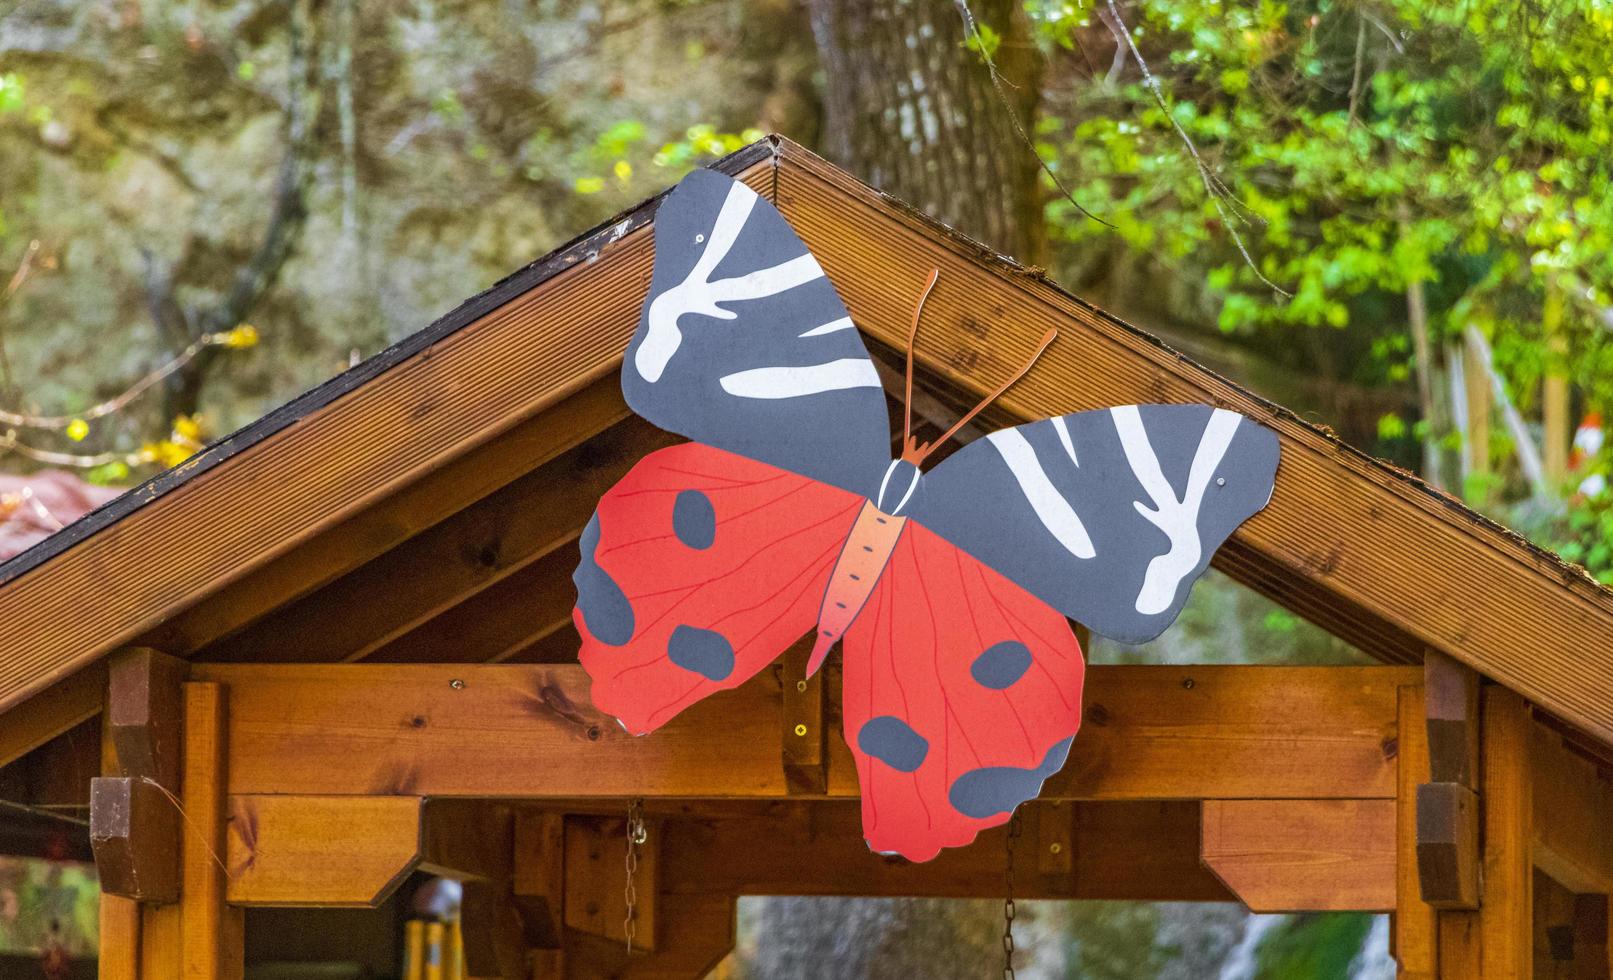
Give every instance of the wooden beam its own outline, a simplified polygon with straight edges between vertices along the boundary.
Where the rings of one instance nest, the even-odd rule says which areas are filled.
[[[555,459],[319,590],[277,610],[202,652],[206,659],[234,662],[359,660],[440,613],[538,559],[566,548],[581,533],[599,498],[646,453],[680,440],[634,416]]]
[[[618,379],[612,376],[593,381],[492,440],[470,448],[464,454],[337,523],[222,588],[217,594],[156,626],[143,637],[152,646],[187,657],[271,612],[363,565],[628,416]]]
[[[1417,825],[1417,863],[1423,900],[1435,909],[1476,909],[1480,902],[1480,878],[1479,797],[1470,789],[1455,782],[1424,783],[1416,789]]]
[[[804,795],[821,795],[828,790],[827,714],[825,707],[825,671],[819,671],[809,678],[806,670],[812,647],[812,637],[807,637],[793,645],[773,668],[780,672],[779,682],[783,697],[782,760],[786,784],[792,793]]]
[[[271,906],[379,907],[418,864],[421,844],[422,800],[412,796],[305,796],[237,795],[230,798],[231,817],[225,863],[231,872],[226,899],[236,907]]]
[[[1395,907],[1395,804],[1393,800],[1210,800],[1203,803],[1202,856],[1205,864],[1252,912],[1347,911],[1389,911]]]
[[[1534,860],[1537,866],[1577,893],[1613,892],[1613,786],[1594,763],[1570,749],[1557,733],[1537,723],[1531,732],[1530,765],[1533,772],[1533,800]]]
[[[736,901],[732,896],[698,895],[668,905],[664,913],[663,941],[654,952],[627,956],[622,943],[576,930],[568,930],[565,954],[565,976],[581,980],[608,977],[618,980],[698,980],[707,976],[735,946]]]
[[[1424,680],[1430,765],[1430,781],[1455,783],[1471,788],[1475,786],[1478,772],[1479,735],[1479,676],[1471,669],[1440,652],[1430,650],[1424,659]]]
[[[564,893],[565,841],[564,833],[565,819],[561,813],[521,809],[515,814],[512,893],[526,902],[528,927],[542,932],[532,940],[537,948],[556,949],[561,945],[563,924],[562,913]]]
[[[615,371],[638,320],[654,246],[648,227],[655,203],[648,202],[628,217],[527,268],[420,333],[203,452],[142,491],[108,506],[39,554],[50,555],[48,574],[21,574],[0,587],[0,712],[45,687],[313,537]],[[771,197],[775,166],[771,144],[761,144],[721,164]],[[84,535],[115,519],[117,533]],[[161,507],[145,503],[160,493]]]
[[[164,789],[142,777],[98,777],[91,781],[90,837],[102,893],[146,902],[169,903],[180,897],[181,821],[177,806]]]
[[[968,847],[945,850],[930,862],[916,864],[870,852],[863,838],[859,805],[854,801],[788,802],[748,810],[663,820],[663,888],[672,907],[693,895],[921,896],[955,898],[1001,898],[1006,828],[985,831]],[[1028,834],[1015,846],[1024,866],[1035,870],[1015,883],[1018,897],[1158,901],[1231,901],[1231,893],[1199,863],[1199,805],[1186,802],[1052,803],[1041,801],[1027,805],[1027,826],[1057,823],[1070,829],[1069,868],[1043,867],[1036,854],[1038,834]]]
[[[588,680],[579,666],[331,665],[197,665],[193,675],[231,685],[231,792],[311,795],[352,793],[520,798],[783,797],[790,792],[781,766],[782,692],[778,676],[771,671],[689,708],[651,738],[635,739],[587,703]],[[1074,799],[1321,798],[1392,798],[1395,794],[1394,754],[1398,685],[1421,675],[1403,668],[1157,667],[1101,666],[1088,669],[1086,722],[1065,771],[1047,782],[1045,797]],[[857,789],[848,751],[838,733],[829,737],[829,795],[855,796]]]
[[[227,703],[224,691],[218,684],[186,683],[184,690],[184,720],[185,736],[182,796],[189,830],[183,837],[183,883],[180,901],[182,941],[181,974],[186,980],[241,980],[244,972],[243,911],[226,905],[226,873],[219,860],[225,848]]]
[[[565,883],[564,922],[568,929],[608,939],[622,946],[627,940],[626,925],[629,915],[626,900],[626,818],[568,815],[565,822]],[[638,848],[637,869],[632,883],[635,896],[633,949],[650,951],[656,949],[660,914],[661,857],[664,851],[659,822],[648,822],[646,839]]]
[[[1482,757],[1483,771],[1484,902],[1478,912],[1482,978],[1528,977],[1532,959],[1532,892],[1533,886],[1532,771],[1529,764],[1531,722],[1528,705],[1518,694],[1499,686],[1488,686],[1483,693]]]
[[[0,712],[0,766],[7,765],[98,714],[102,709],[106,684],[106,672],[104,664],[90,664],[8,711]]]
[[[1613,594],[1405,474],[1341,444],[1329,433],[1194,364],[1151,338],[934,224],[797,146],[780,143],[777,204],[824,266],[860,327],[877,341],[899,350],[905,343],[912,297],[932,266],[942,273],[926,307],[926,338],[917,355],[922,366],[978,394],[1008,374],[1052,327],[1061,338],[1000,403],[1014,421],[1141,401],[1206,402],[1239,411],[1274,429],[1282,441],[1282,465],[1272,503],[1244,524],[1216,557],[1215,564],[1290,606],[1331,613],[1328,623],[1362,648],[1403,646],[1408,639],[1442,650],[1613,742],[1613,645],[1585,640],[1613,635]]]
[[[1420,684],[1401,687],[1399,698],[1399,734],[1397,750],[1396,851],[1396,899],[1392,945],[1400,980],[1433,980],[1438,974],[1438,912],[1423,901],[1417,861],[1416,788],[1428,779],[1429,769],[1424,691]]]

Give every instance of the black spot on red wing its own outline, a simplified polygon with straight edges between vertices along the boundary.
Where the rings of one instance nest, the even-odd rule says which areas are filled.
[[[679,541],[689,548],[700,550],[708,549],[714,541],[716,530],[716,518],[714,506],[708,495],[700,490],[682,490],[675,498],[672,521],[674,532]]]
[[[977,683],[991,690],[1003,690],[1013,685],[1025,674],[1032,662],[1032,654],[1025,644],[1013,639],[994,644],[979,655],[970,666],[971,674]]]
[[[577,607],[590,634],[601,642],[611,646],[623,646],[632,639],[635,623],[631,604],[616,581],[596,563],[595,554],[601,536],[600,519],[596,512],[585,528],[580,540],[581,560],[573,576],[578,593]]]
[[[923,764],[928,752],[928,742],[901,719],[889,715],[875,717],[866,722],[858,732],[857,739],[859,749],[868,755],[879,760],[897,771],[908,773],[915,771]]]
[[[668,657],[676,665],[714,681],[726,680],[733,672],[735,661],[732,645],[723,635],[715,631],[680,624],[673,632],[668,642]]]
[[[1062,769],[1074,736],[1051,746],[1039,767],[1027,769],[1007,766],[981,768],[965,772],[954,782],[949,792],[949,801],[954,809],[968,817],[982,819],[1010,812],[1022,803],[1038,794],[1044,781]]]

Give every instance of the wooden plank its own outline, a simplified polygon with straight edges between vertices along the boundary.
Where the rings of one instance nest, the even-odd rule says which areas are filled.
[[[464,454],[351,515],[288,552],[266,562],[202,602],[157,625],[143,636],[144,643],[186,657],[257,619],[377,557],[619,421],[629,414],[615,376],[595,380],[537,415],[521,421],[495,439],[470,448]]]
[[[1613,892],[1613,787],[1594,763],[1568,748],[1557,733],[1537,723],[1531,732],[1530,765],[1533,771],[1533,797],[1534,863],[1568,888],[1580,893]]]
[[[140,933],[141,912],[139,903],[135,900],[113,895],[102,894],[98,910],[98,980],[141,980],[139,969]]]
[[[1483,691],[1483,769],[1484,901],[1478,912],[1482,978],[1528,977],[1532,961],[1532,894],[1533,886],[1532,773],[1529,763],[1531,723],[1528,706],[1521,696],[1500,686],[1490,686]]]
[[[1395,907],[1395,804],[1393,800],[1329,800],[1208,800],[1203,803],[1202,856],[1205,864],[1252,912],[1389,911]]]
[[[1395,749],[1399,684],[1416,681],[1417,673],[1400,668],[1294,668],[1113,666],[1088,668],[1082,728],[1063,772],[1048,781],[1043,796],[1091,799],[1274,798],[1393,798],[1396,794]]]
[[[562,941],[565,854],[564,817],[561,813],[522,809],[515,814],[512,891],[515,896],[527,900],[527,920],[530,927],[541,927],[542,935],[534,938],[533,945],[540,948],[558,949]]]
[[[422,800],[412,796],[300,796],[232,795],[226,862],[230,872],[226,899],[233,906],[279,906],[378,907],[417,865],[421,846]]]
[[[696,894],[1001,898],[1006,828],[988,829],[969,847],[947,849],[930,862],[916,864],[871,853],[863,838],[859,805],[854,801],[776,802],[759,810],[663,820],[663,887],[671,907]],[[1065,821],[1072,831],[1069,869],[1041,869],[1030,852],[1036,837],[1026,836],[1019,845],[1027,867],[1037,868],[1016,883],[1017,897],[1157,901],[1232,901],[1232,895],[1199,862],[1199,805],[1181,802],[1073,803],[1060,806],[1041,801],[1028,805],[1027,820],[1033,823]]]
[[[1399,734],[1397,750],[1396,897],[1392,943],[1400,980],[1434,980],[1438,967],[1438,912],[1422,900],[1416,853],[1416,787],[1428,779],[1429,769],[1424,691],[1420,684],[1401,687],[1399,697]]]
[[[626,863],[628,842],[625,835],[626,817],[568,816],[565,822],[565,884],[564,921],[567,928],[610,940],[623,947],[627,941]],[[635,934],[631,943],[636,951],[657,949],[660,912],[661,857],[664,850],[659,822],[649,821],[647,839],[639,846],[637,866],[633,881]]]
[[[565,954],[565,975],[580,980],[608,977],[620,980],[698,980],[707,976],[735,946],[736,901],[732,896],[698,895],[666,906],[663,941],[654,952],[627,956],[622,943],[574,930],[568,930]]]
[[[196,665],[193,675],[231,685],[231,788],[234,793],[423,795],[521,798],[654,797],[781,797],[789,792],[781,765],[782,693],[778,674],[767,670],[740,688],[706,699],[670,721],[654,738],[635,739],[587,703],[588,680],[579,666],[331,665]],[[1098,666],[1088,670],[1086,723],[1064,772],[1048,781],[1044,796],[1070,799],[1393,798],[1397,685],[1420,678],[1420,670],[1388,667],[1343,668]],[[830,736],[830,795],[855,796],[856,782],[844,740]]]
[[[242,910],[226,906],[226,873],[220,862],[225,849],[227,700],[223,688],[215,683],[186,683],[184,690],[184,718],[185,740],[182,795],[188,831],[183,836],[183,892],[180,899],[182,946],[179,976],[184,980],[241,980],[244,973],[244,943]]]
[[[650,205],[557,253],[467,304],[432,327],[170,471],[28,560],[49,556],[48,567],[16,574],[0,590],[0,711],[43,688],[320,533],[613,372],[638,320],[653,247],[647,224],[654,207]],[[775,167],[770,145],[763,145],[733,157],[727,167],[771,197]],[[92,533],[115,519],[116,534]],[[162,506],[146,504],[159,494]]]
[[[1613,634],[1613,593],[1402,472],[1339,443],[1327,432],[1199,367],[1153,339],[922,218],[795,145],[783,142],[776,202],[820,260],[860,327],[886,346],[902,348],[911,314],[910,298],[930,268],[941,268],[940,280],[929,300],[918,356],[923,367],[981,393],[1023,359],[1050,327],[1060,330],[1058,341],[1001,402],[1006,417],[1021,420],[1133,402],[1205,401],[1241,412],[1278,431],[1284,455],[1271,505],[1244,524],[1216,557],[1216,565],[1308,615],[1331,612],[1326,624],[1364,649],[1404,647],[1408,639],[1441,650],[1562,714],[1606,741],[1613,741],[1613,644],[1593,641]]]
[[[483,880],[464,882],[460,918],[465,974],[469,978],[497,977],[503,980],[527,980],[527,943],[521,915],[511,900],[508,880],[492,882]]]
[[[360,660],[385,644],[534,561],[566,548],[579,536],[600,497],[645,454],[679,440],[635,417],[575,448],[314,593],[276,611],[199,654],[207,659],[235,662]]]
[[[106,684],[106,672],[103,664],[92,664],[74,673],[13,708],[0,713],[0,766],[7,765],[98,714],[102,709]]]
[[[160,978],[180,978],[184,969],[184,941],[182,908],[179,903],[165,905],[141,904],[142,919],[140,932],[141,944],[139,959],[142,980],[156,980]]]

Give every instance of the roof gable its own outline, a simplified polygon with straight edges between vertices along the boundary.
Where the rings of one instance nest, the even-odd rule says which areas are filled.
[[[1284,455],[1273,500],[1218,553],[1216,567],[1381,658],[1406,661],[1437,648],[1514,688],[1604,741],[1613,742],[1613,592],[1403,472],[1341,444],[1328,433],[1193,363],[1144,334],[863,184],[788,141],[770,137],[717,164],[773,200],[819,259],[870,339],[892,347],[902,344],[911,297],[889,286],[937,266],[943,275],[928,308],[920,365],[933,376],[962,389],[981,390],[1027,352],[1050,326],[1062,339],[1000,405],[1001,421],[1015,421],[1130,402],[1203,401],[1240,412],[1278,431]],[[532,422],[546,411],[588,400],[590,412],[625,414],[611,380],[637,319],[650,268],[653,199],[518,272],[425,329],[143,485],[0,567],[0,708],[12,705],[293,551],[387,495],[426,484],[443,463],[500,442],[563,437]]]

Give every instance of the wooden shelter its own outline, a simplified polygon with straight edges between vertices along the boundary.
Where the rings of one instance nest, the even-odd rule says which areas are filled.
[[[599,495],[646,452],[672,440],[627,412],[615,377],[650,277],[652,200],[513,275],[438,322],[0,565],[0,766],[89,799],[102,886],[102,978],[241,977],[244,909],[373,907],[419,868],[464,878],[466,960],[476,976],[699,977],[732,947],[736,896],[767,894],[1001,896],[1004,831],[918,866],[870,854],[858,829],[856,776],[839,732],[835,669],[801,682],[802,650],[745,686],[697,705],[652,736],[632,739],[591,706],[570,623],[575,542]],[[1067,766],[1026,809],[1019,897],[1241,901],[1252,909],[1392,911],[1394,951],[1405,978],[1609,977],[1608,898],[1613,882],[1613,591],[1402,472],[1369,457],[779,138],[768,138],[717,164],[775,202],[820,259],[879,358],[894,361],[918,282],[939,266],[920,357],[924,398],[939,417],[990,387],[1053,325],[1061,339],[999,406],[992,425],[1130,402],[1201,401],[1240,411],[1279,432],[1283,455],[1274,498],[1217,555],[1220,570],[1385,662],[1373,667],[1155,666],[1090,668],[1083,729]],[[624,807],[638,798],[651,823],[638,878],[637,954],[624,953]]]

